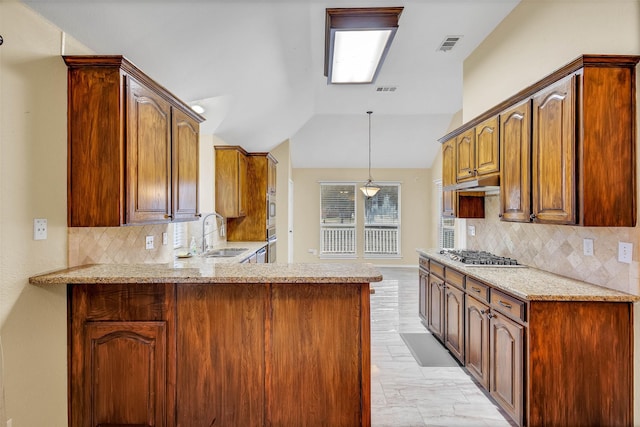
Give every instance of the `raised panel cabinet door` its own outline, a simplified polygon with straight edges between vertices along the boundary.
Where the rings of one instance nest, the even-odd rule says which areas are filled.
[[[487,316],[489,312],[488,306],[467,295],[466,297],[465,336],[465,365],[467,369],[485,389],[489,389],[489,320]]]
[[[247,166],[246,153],[240,146],[215,146],[215,202],[216,212],[226,218],[236,218],[246,216],[246,200]]]
[[[428,292],[428,299],[429,303],[428,310],[428,320],[427,325],[432,334],[440,340],[443,341],[444,337],[444,281],[431,274],[429,275]]]
[[[475,165],[478,175],[486,175],[499,172],[500,163],[499,160],[499,129],[498,124],[499,120],[498,115],[487,120],[475,127],[475,138],[476,142],[475,155]]]
[[[559,81],[533,97],[533,131],[532,135],[533,175],[533,214],[536,222],[570,224],[576,224],[576,135],[575,131],[576,109],[575,91],[576,79],[573,75]]]
[[[531,110],[531,104],[529,100],[505,110],[500,116],[500,148],[502,153],[501,158],[501,187],[500,191],[501,205],[501,220],[519,222],[529,222],[531,213],[530,189],[531,177],[530,154],[531,142],[530,138]]]
[[[524,327],[514,322],[502,315],[493,315],[490,321],[490,394],[499,404],[518,424],[522,426],[524,401],[523,396],[524,358]]]
[[[456,183],[455,143],[455,138],[442,144],[442,164],[443,172],[442,186],[445,187]],[[456,213],[456,192],[451,190],[442,190],[442,216],[447,217],[455,217]]]
[[[457,181],[461,181],[474,178],[477,173],[475,161],[475,129],[470,129],[457,137],[455,145],[456,151],[456,173]]]
[[[126,185],[127,211],[126,220],[127,224],[162,222],[168,222],[170,218],[171,206],[171,105],[155,92],[147,88],[129,76],[127,82],[127,168]]]
[[[428,314],[428,273],[421,271],[419,273],[419,315],[422,320],[426,321]]]
[[[85,322],[85,339],[83,347],[84,359],[84,391],[82,395],[84,413],[83,420],[73,425],[84,426],[96,426],[121,425],[159,427],[167,426],[166,390],[167,382],[167,355],[166,322],[160,321],[151,322]]]
[[[197,220],[199,211],[198,197],[199,149],[199,124],[180,110],[173,108],[173,139],[172,144],[173,166],[172,172],[173,192],[172,196],[173,204],[173,221],[190,220]]]
[[[464,292],[448,284],[445,289],[445,345],[459,362],[464,363]]]

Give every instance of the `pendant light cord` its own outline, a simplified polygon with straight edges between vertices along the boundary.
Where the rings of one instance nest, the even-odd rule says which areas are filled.
[[[369,182],[371,182],[371,130],[371,117],[372,111],[367,111],[368,117],[368,145],[369,149],[368,158],[368,168]]]

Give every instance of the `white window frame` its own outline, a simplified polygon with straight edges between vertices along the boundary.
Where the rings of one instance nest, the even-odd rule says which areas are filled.
[[[456,235],[455,230],[455,218],[446,218],[442,216],[442,199],[443,195],[442,186],[442,180],[435,180],[438,208],[439,215],[438,228],[438,249],[453,249],[455,246],[455,239]]]

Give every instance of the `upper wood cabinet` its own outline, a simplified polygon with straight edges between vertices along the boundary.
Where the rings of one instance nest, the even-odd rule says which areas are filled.
[[[226,218],[233,218],[242,217],[246,216],[247,194],[247,152],[239,146],[215,146],[215,200],[216,212]]]
[[[93,227],[131,225],[168,222],[172,220],[197,220],[199,215],[197,206],[198,140],[199,125],[204,119],[164,88],[156,83],[122,56],[63,56],[68,68],[68,223],[70,227],[89,226]],[[186,122],[190,128],[188,137],[184,131]]]
[[[610,55],[583,55],[575,60],[440,139],[443,145],[457,137],[458,171],[458,183],[465,173],[471,177],[472,142],[471,130],[475,129],[476,153],[483,123],[499,114],[500,118],[499,142],[502,155],[500,175],[502,220],[590,226],[636,226],[636,75],[635,68],[640,56]],[[489,139],[494,133],[489,132],[482,137]],[[489,150],[483,148],[485,154],[490,160]],[[446,173],[443,162],[443,182]]]
[[[529,221],[531,212],[530,181],[531,183],[530,158],[531,142],[530,138],[531,116],[531,100],[526,101],[505,110],[500,116],[501,182],[500,194],[501,204],[500,216],[502,220],[524,222]]]
[[[498,116],[495,116],[457,136],[456,141],[457,170],[456,175],[457,182],[460,182],[491,174],[495,174],[499,172],[499,159]]]
[[[267,241],[268,227],[275,227],[275,224],[269,224],[269,195],[273,198],[276,189],[271,186],[275,184],[277,161],[270,153],[248,153],[246,157],[247,162],[246,214],[243,218],[228,218],[227,223],[227,241]]]
[[[452,185],[456,183],[456,173],[455,138],[442,143],[442,184],[443,188]],[[456,217],[456,193],[452,190],[443,190],[442,211],[442,217]]]

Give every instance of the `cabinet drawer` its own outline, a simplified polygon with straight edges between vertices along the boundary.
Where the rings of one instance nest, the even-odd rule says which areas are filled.
[[[526,321],[526,303],[513,297],[507,295],[497,290],[493,289],[490,296],[491,304],[490,302],[491,307],[503,313],[513,316],[513,317],[522,321]]]
[[[429,264],[430,270],[431,273],[437,276],[442,279],[446,278],[445,277],[445,269],[444,265],[437,262],[433,260],[430,260]]]
[[[447,282],[461,289],[464,289],[465,281],[465,275],[456,270],[450,269],[452,268],[447,268],[445,277]]]
[[[489,301],[489,286],[485,285],[484,283],[480,282],[475,279],[471,277],[466,277],[466,289],[468,294],[479,300],[487,302]]]
[[[419,267],[427,271],[429,271],[429,259],[424,257],[420,257],[419,260]]]

